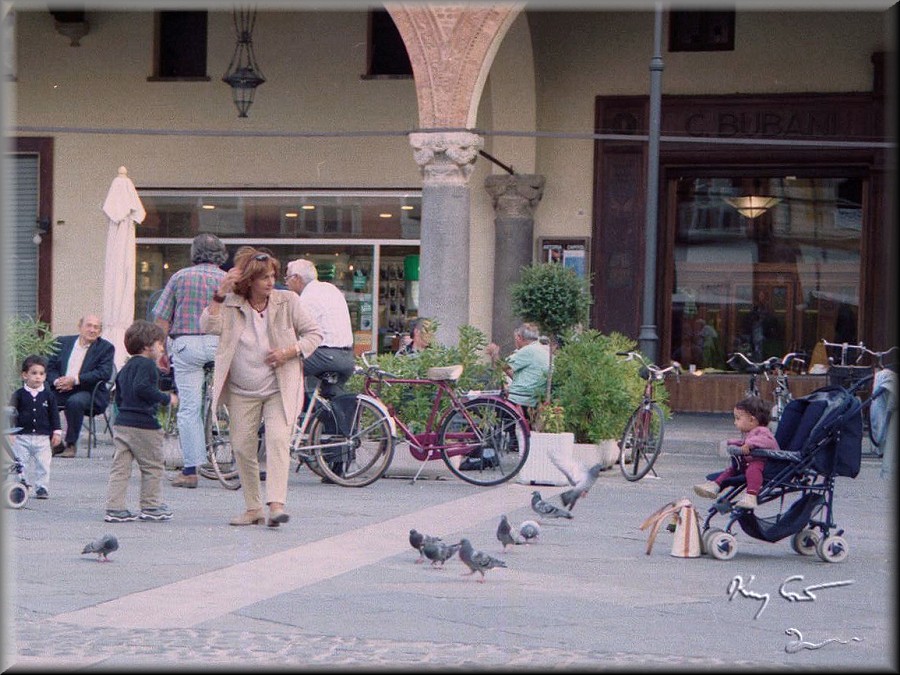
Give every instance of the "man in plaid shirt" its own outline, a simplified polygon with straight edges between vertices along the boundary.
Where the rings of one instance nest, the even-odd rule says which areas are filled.
[[[201,232],[193,240],[191,247],[192,266],[178,271],[170,278],[152,311],[156,323],[161,326],[171,340],[170,349],[179,399],[177,422],[184,463],[183,472],[172,481],[173,487],[196,488],[198,483],[197,468],[205,459],[205,443],[202,419],[203,364],[214,360],[219,336],[203,334],[200,329],[200,315],[219,287],[225,273],[220,267],[227,259],[226,247],[216,235]]]

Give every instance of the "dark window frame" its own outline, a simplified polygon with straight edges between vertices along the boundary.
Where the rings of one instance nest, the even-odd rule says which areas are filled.
[[[672,10],[669,14],[669,52],[690,52],[735,51],[735,11],[694,11]]]
[[[367,57],[366,72],[361,79],[413,79],[412,67],[405,44],[389,13],[383,9],[372,9],[368,13]]]
[[[154,42],[153,73],[147,81],[211,81],[208,72],[208,11],[156,11],[154,15]],[[184,39],[185,35],[190,35],[190,42]]]

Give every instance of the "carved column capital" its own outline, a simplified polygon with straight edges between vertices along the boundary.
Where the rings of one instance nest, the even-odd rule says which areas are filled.
[[[497,174],[488,176],[485,180],[485,188],[491,196],[497,218],[533,218],[534,212],[542,197],[545,183],[545,177],[541,175],[528,174],[522,175],[508,175]]]
[[[468,132],[418,132],[409,134],[409,140],[414,149],[414,157],[422,172],[423,177],[427,183],[466,185],[474,167],[474,163],[484,142],[481,136]]]

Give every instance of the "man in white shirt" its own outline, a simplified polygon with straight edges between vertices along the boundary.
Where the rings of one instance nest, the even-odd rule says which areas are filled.
[[[299,294],[302,305],[318,323],[323,333],[323,342],[304,362],[303,366],[307,390],[311,391],[318,382],[318,376],[326,372],[336,372],[339,378],[333,388],[323,384],[323,394],[330,396],[343,393],[343,386],[353,373],[355,364],[353,346],[353,334],[349,310],[343,294],[334,284],[318,280],[316,267],[309,259],[297,259],[288,263],[285,281],[288,288]]]

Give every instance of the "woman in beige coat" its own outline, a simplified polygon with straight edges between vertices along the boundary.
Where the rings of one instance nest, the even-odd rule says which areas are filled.
[[[277,527],[290,519],[284,510],[290,464],[289,445],[293,424],[301,412],[303,385],[301,357],[308,357],[322,341],[322,332],[316,323],[302,307],[298,294],[273,288],[281,266],[276,258],[247,246],[236,253],[233,268],[228,271],[211,303],[201,314],[201,330],[220,336],[215,359],[213,408],[226,403],[230,419],[230,435],[247,511],[229,521],[232,526],[261,524],[264,520],[257,451],[258,431],[261,421],[265,423],[267,477],[266,484],[266,503],[269,508],[268,527]]]

